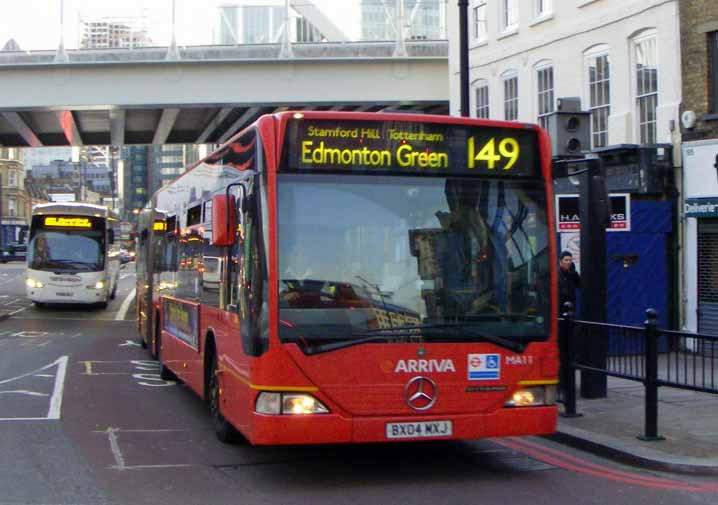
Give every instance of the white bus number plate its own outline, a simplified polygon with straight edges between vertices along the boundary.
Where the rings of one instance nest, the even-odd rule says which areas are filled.
[[[414,438],[422,438],[445,437],[452,436],[453,432],[452,421],[446,420],[440,421],[418,422],[386,423],[386,437],[389,439]]]

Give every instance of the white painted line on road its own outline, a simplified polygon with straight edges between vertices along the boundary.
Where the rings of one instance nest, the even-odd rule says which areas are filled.
[[[35,392],[26,390],[9,390],[5,391],[0,391],[0,394],[21,394],[31,396],[38,396],[45,397],[49,396],[48,394],[44,393]]]
[[[50,419],[60,419],[62,398],[63,393],[66,373],[68,358],[68,356],[64,356],[58,360],[59,366],[55,381],[55,386],[47,416]]]
[[[121,450],[117,434],[119,432],[153,432],[176,431],[185,431],[183,430],[122,430],[118,428],[112,428],[110,427],[102,433],[107,433],[111,449],[116,464],[109,467],[110,468],[122,471],[126,470],[160,468],[175,468],[192,467],[198,465],[184,464],[172,464],[150,465],[127,465],[123,454]]]
[[[125,299],[122,304],[118,312],[115,317],[115,320],[124,320],[125,317],[131,303],[136,295],[136,288],[134,288]]]
[[[8,379],[0,381],[0,385],[20,380],[27,377],[40,375],[39,373],[55,366],[59,367],[55,376],[55,382],[52,396],[50,402],[47,417],[41,417],[7,418],[0,418],[0,421],[56,420],[60,418],[62,400],[68,360],[68,356],[64,356],[47,365],[28,373]]]
[[[18,309],[9,313],[9,315],[14,315],[20,312],[24,311],[29,307],[25,307]]]

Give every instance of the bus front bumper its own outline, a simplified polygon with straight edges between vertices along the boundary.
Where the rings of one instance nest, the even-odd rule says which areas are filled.
[[[497,437],[546,434],[554,433],[556,429],[557,406],[503,408],[490,414],[477,414],[422,416],[405,416],[348,418],[335,414],[328,414],[301,416],[270,416],[258,414],[252,415],[249,437],[251,444],[258,445],[360,443],[374,443],[402,441],[475,439]],[[441,434],[446,432],[450,429],[450,435]]]
[[[57,304],[90,304],[106,302],[108,299],[108,293],[106,287],[99,289],[91,289],[84,286],[80,288],[64,288],[60,286],[45,286],[41,288],[36,287],[34,288],[26,287],[27,298],[34,302],[40,303]]]

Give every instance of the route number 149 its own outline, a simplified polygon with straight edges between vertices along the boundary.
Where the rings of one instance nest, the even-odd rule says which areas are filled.
[[[471,136],[468,140],[468,168],[475,168],[477,162],[484,162],[487,169],[495,169],[497,162],[506,162],[502,170],[510,170],[519,159],[520,149],[518,141],[515,138],[509,137],[504,138],[498,141],[493,137],[488,140],[476,153],[475,138]]]

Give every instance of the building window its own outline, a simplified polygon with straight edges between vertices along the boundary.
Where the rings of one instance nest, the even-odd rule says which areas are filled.
[[[518,119],[518,77],[515,73],[506,74],[503,79],[504,95],[504,116],[505,120],[514,121]]]
[[[13,197],[9,197],[8,200],[8,216],[11,217],[16,217],[17,215],[17,203],[15,198]]]
[[[476,42],[481,42],[487,40],[487,35],[486,12],[487,4],[486,0],[474,0],[474,4],[472,8],[473,35]]]
[[[476,106],[476,118],[488,119],[490,114],[489,101],[489,90],[488,81],[482,80],[475,86]]]
[[[718,31],[708,32],[708,44],[709,66],[708,70],[709,74],[709,88],[710,95],[709,100],[710,112],[714,114],[718,114]]]
[[[15,170],[9,170],[8,173],[8,187],[12,188],[16,188],[18,186],[17,171]]]
[[[514,30],[518,28],[518,0],[501,0],[501,5],[500,14],[501,16],[500,25],[503,32]]]
[[[589,109],[591,113],[591,121],[592,143],[593,148],[603,147],[608,145],[608,119],[610,112],[610,62],[608,53],[600,49],[588,55],[587,56],[588,81],[589,93]]]
[[[536,17],[542,17],[549,16],[552,12],[552,0],[535,0],[535,13]]]
[[[548,115],[554,112],[554,75],[552,66],[543,66],[537,69],[537,87],[538,109],[538,123],[544,128],[548,128]]]
[[[636,105],[638,117],[639,140],[640,144],[656,144],[656,112],[658,100],[658,78],[656,36],[654,32],[652,34],[634,39],[635,49],[636,93]]]

